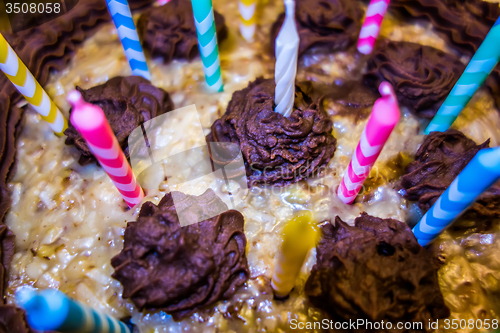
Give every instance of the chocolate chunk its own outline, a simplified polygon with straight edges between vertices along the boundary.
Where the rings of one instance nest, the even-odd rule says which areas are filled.
[[[459,131],[451,129],[445,132],[433,132],[426,137],[417,152],[414,161],[407,166],[406,173],[402,178],[401,184],[406,191],[404,197],[409,200],[418,201],[420,208],[424,210],[428,210],[476,154],[481,149],[489,147],[489,140],[479,145]],[[496,183],[480,196],[478,200],[470,207],[466,214],[470,217],[500,217],[500,183]]]
[[[236,210],[229,210],[219,215],[181,228],[176,210],[191,214],[194,222],[202,220],[216,208],[228,208],[212,190],[208,190],[198,197],[176,192],[167,193],[157,206],[150,202],[143,204],[137,221],[128,223],[125,232],[124,249],[110,261],[115,270],[113,277],[121,282],[124,288],[123,297],[131,299],[139,309],[160,308],[173,316],[175,320],[187,317],[202,308],[214,304],[217,300],[230,298],[235,292],[249,277],[249,271],[245,254],[246,238],[243,232],[244,226],[244,217]]]
[[[366,84],[376,89],[382,81],[388,81],[393,85],[399,102],[421,117],[426,118],[432,118],[448,95],[465,68],[464,64],[457,58],[432,47],[409,42],[384,41],[372,54],[368,61],[368,72],[363,76]]]
[[[211,132],[207,137],[207,142],[215,142],[219,143],[230,142],[239,144],[245,163],[248,185],[253,186],[257,184],[271,184],[277,186],[285,186],[314,175],[320,167],[326,165],[333,156],[336,148],[336,140],[332,134],[332,122],[321,105],[321,100],[315,103],[296,85],[295,103],[292,114],[287,118],[274,111],[275,83],[273,79],[259,78],[249,84],[247,88],[234,93],[225,113],[222,117],[214,122],[211,128]],[[215,163],[223,163],[223,158],[210,154]]]
[[[162,6],[150,8],[143,13],[139,19],[137,26],[144,48],[150,51],[153,57],[162,57],[165,63],[169,63],[174,59],[186,59],[191,60],[199,54],[198,41],[191,2],[186,0],[173,0]],[[218,43],[227,38],[228,34],[228,30],[223,16],[214,10],[215,21]]]
[[[317,46],[325,47],[332,51],[344,50],[355,42],[359,35],[362,12],[357,1],[345,0],[296,0],[295,14],[297,30],[300,38],[299,51],[299,56],[311,48]],[[275,41],[283,23],[285,18],[285,13],[281,13],[272,25],[270,33],[270,41],[272,53],[275,54]]]
[[[111,127],[127,157],[128,157],[128,137],[132,131],[143,123],[153,118],[169,111],[173,110],[173,103],[170,98],[169,94],[162,89],[154,86],[147,80],[138,76],[130,76],[128,77],[116,77],[109,80],[104,84],[85,90],[77,87],[85,101],[98,106],[102,108]],[[70,145],[74,144],[81,153],[80,164],[87,164],[95,160],[85,141],[78,131],[70,123],[64,134],[67,135],[66,144]]]
[[[24,311],[12,305],[4,305],[0,304],[0,333],[35,333],[28,325],[26,321],[26,316]]]
[[[381,219],[364,213],[355,220],[355,226],[349,226],[336,216],[335,227],[329,223],[323,226],[323,236],[317,248],[317,263],[312,269],[311,274],[306,283],[305,292],[312,304],[328,313],[333,319],[342,321],[356,319],[362,319],[395,323],[403,320],[407,322],[422,322],[425,329],[428,329],[428,321],[448,317],[450,313],[444,302],[439,286],[437,272],[430,254],[420,246],[407,225],[394,219]]]
[[[443,37],[453,46],[459,49],[461,53],[471,56],[473,55],[494,23],[500,15],[500,9],[498,3],[489,2],[481,0],[395,0],[390,2],[390,7],[410,16],[430,20],[438,32]]]

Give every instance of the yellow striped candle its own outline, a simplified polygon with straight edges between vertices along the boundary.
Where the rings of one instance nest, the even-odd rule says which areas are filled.
[[[67,121],[55,104],[41,86],[2,35],[0,33],[0,69],[14,85],[17,89],[50,126],[57,135],[61,136],[67,127]]]
[[[252,41],[255,33],[256,27],[256,12],[257,0],[240,0],[238,1],[240,16],[240,32],[244,39],[248,41]]]
[[[282,234],[283,240],[282,246],[275,265],[271,284],[276,296],[280,297],[284,297],[288,295],[294,287],[296,279],[299,273],[309,251],[315,246],[320,236],[319,228],[313,223],[311,211],[301,211],[285,226]]]

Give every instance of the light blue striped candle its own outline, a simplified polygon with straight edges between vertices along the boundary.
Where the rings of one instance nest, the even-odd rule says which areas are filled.
[[[429,124],[425,131],[426,135],[434,131],[439,131],[443,132],[449,129],[460,113],[469,102],[472,97],[477,90],[484,82],[496,65],[500,60],[500,17],[496,22],[475,54],[447,98],[443,103],[435,116]]]
[[[26,311],[27,319],[30,326],[34,329],[44,331],[44,330],[73,333],[131,333],[128,326],[114,318],[96,311],[91,308],[69,298],[63,293],[57,290],[49,289],[38,292],[30,289],[22,289],[16,295],[16,303]]]
[[[107,5],[113,21],[117,29],[118,34],[133,74],[134,75],[141,76],[148,80],[152,79],[148,68],[146,60],[131,13],[127,0],[106,0]]]
[[[493,185],[500,177],[500,147],[495,148],[488,148],[480,150],[476,155],[455,179],[448,188],[438,199],[430,209],[413,229],[415,236],[420,244],[424,246],[428,244],[433,240],[445,229],[450,226],[455,219],[468,209],[468,208],[477,198],[481,194]]]
[[[203,67],[207,84],[211,90],[220,92],[223,91],[223,83],[222,79],[219,54],[213,8],[211,0],[191,0],[193,9],[195,23],[197,32],[198,42],[201,58],[203,63]]]

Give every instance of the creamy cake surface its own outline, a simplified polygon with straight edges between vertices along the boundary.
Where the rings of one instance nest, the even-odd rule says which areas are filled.
[[[237,207],[244,216],[247,241],[247,255],[251,278],[231,300],[218,302],[212,313],[203,310],[177,323],[163,311],[139,312],[131,302],[121,297],[122,287],[112,277],[111,258],[122,249],[125,222],[135,220],[140,207],[129,210],[103,170],[95,165],[82,166],[78,164],[79,153],[75,148],[64,144],[64,138],[55,137],[38,115],[28,107],[23,130],[17,144],[17,170],[9,186],[14,201],[5,223],[16,235],[16,253],[11,267],[7,294],[9,302],[14,302],[14,292],[26,284],[37,288],[56,288],[97,309],[118,318],[130,316],[142,332],[288,332],[291,318],[304,322],[325,319],[325,314],[310,306],[303,292],[305,281],[315,261],[315,250],[311,251],[302,269],[298,284],[287,301],[275,301],[269,284],[280,240],[280,231],[298,209],[312,210],[318,224],[337,215],[350,224],[363,211],[375,216],[416,223],[422,212],[398,193],[397,181],[421,143],[425,124],[403,107],[403,116],[385,147],[366,185],[361,203],[346,207],[334,194],[367,121],[339,113],[335,105],[326,101],[325,106],[333,121],[338,150],[321,175],[283,188],[257,186],[251,189]],[[238,34],[237,2],[214,1],[214,8],[224,16],[229,29],[229,38],[219,45],[225,92],[214,94],[206,90],[200,58],[191,62],[175,60],[168,66],[159,59],[149,60],[153,84],[170,93],[176,109],[195,104],[199,114],[170,118],[177,130],[157,132],[156,148],[167,146],[172,154],[204,145],[204,138],[190,133],[208,134],[211,125],[225,110],[233,92],[244,88],[258,76],[273,77],[274,66],[268,50],[268,35],[271,24],[283,9],[279,1],[262,1],[256,42],[245,42]],[[498,319],[500,315],[500,259],[500,223],[493,223],[490,229],[480,232],[465,228],[444,232],[431,247],[431,251],[443,263],[438,272],[440,287],[453,319]],[[112,24],[106,24],[80,48],[66,69],[53,75],[46,89],[66,115],[69,108],[64,96],[77,85],[85,89],[105,82],[112,77],[130,75],[128,64]],[[360,79],[362,59],[353,57],[352,52],[338,52],[328,55],[311,50],[299,62],[298,81],[310,80],[330,84],[334,81]],[[491,147],[500,145],[500,116],[489,93],[482,88],[453,125],[478,143],[491,139]],[[445,42],[433,32],[430,24],[407,24],[388,14],[380,35],[395,41],[412,41],[451,53]],[[194,184],[173,186],[164,181],[155,191],[148,191],[145,199],[157,203],[168,191],[177,190],[199,195],[209,188],[222,192],[244,190],[233,187],[229,189],[223,182],[208,178]],[[184,170],[177,177],[188,177],[193,170]],[[460,225],[474,224],[474,221],[461,220]],[[473,328],[458,332],[476,332]]]

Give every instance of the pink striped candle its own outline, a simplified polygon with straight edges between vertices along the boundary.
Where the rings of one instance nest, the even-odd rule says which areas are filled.
[[[375,42],[378,36],[382,22],[388,6],[390,0],[371,0],[366,12],[366,16],[360,32],[358,43],[357,47],[359,52],[363,54],[370,54],[374,47]]]
[[[85,140],[89,148],[113,182],[127,204],[132,207],[141,202],[144,197],[144,193],[142,189],[139,185],[113,132],[101,108],[89,103],[85,102],[79,92],[75,90],[69,93],[67,97],[68,102],[73,106],[73,110],[71,114],[70,120],[73,125],[81,134]]]
[[[379,91],[382,96],[375,103],[372,112],[365,128],[362,133],[360,141],[353,155],[349,165],[338,188],[337,193],[340,200],[347,204],[352,204],[363,185],[392,131],[400,119],[400,111],[392,86],[387,82],[382,82],[379,87]]]

